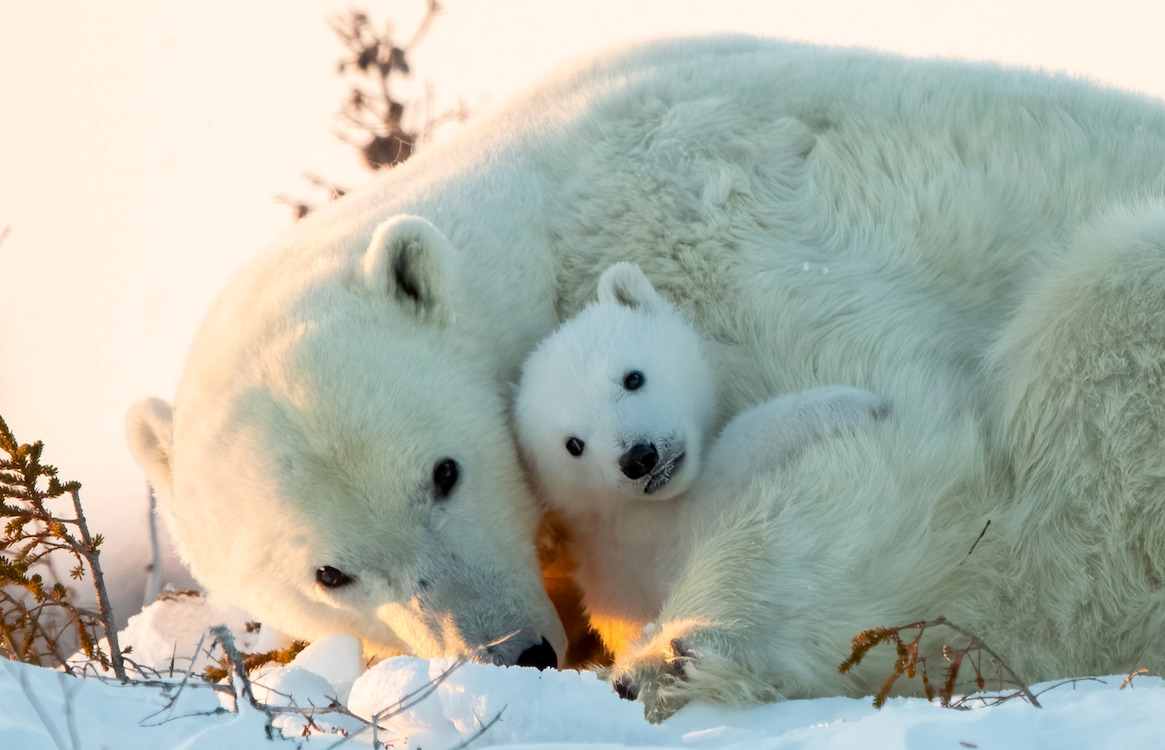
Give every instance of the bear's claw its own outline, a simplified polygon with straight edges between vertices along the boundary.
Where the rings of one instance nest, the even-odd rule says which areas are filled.
[[[613,683],[613,688],[620,698],[625,700],[634,701],[638,699],[639,689],[637,685],[622,678],[618,678]]]

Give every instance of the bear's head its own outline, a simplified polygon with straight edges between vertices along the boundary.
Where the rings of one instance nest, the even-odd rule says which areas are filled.
[[[159,495],[159,506],[189,567],[214,598],[237,605],[292,635],[313,639],[336,630],[363,638],[369,653],[462,656],[483,662],[553,666],[565,647],[565,635],[539,577],[534,545],[538,506],[524,479],[512,435],[504,382],[482,351],[480,337],[463,331],[457,255],[440,231],[423,219],[403,215],[381,225],[363,254],[348,245],[331,254],[305,247],[267,256],[228,286],[198,334],[173,406],[153,398],[131,408],[126,422],[130,448]]]
[[[542,342],[525,361],[517,394],[515,417],[519,440],[530,467],[552,507],[564,511],[597,509],[596,503],[671,499],[689,488],[699,472],[702,455],[715,414],[715,394],[712,374],[698,335],[673,305],[659,295],[639,268],[631,263],[616,263],[599,278],[597,299]]]

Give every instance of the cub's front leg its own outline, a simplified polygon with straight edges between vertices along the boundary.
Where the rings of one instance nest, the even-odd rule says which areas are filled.
[[[799,695],[812,682],[818,692],[828,692],[837,677],[833,670],[821,670],[821,658],[805,640],[806,635],[787,622],[789,598],[778,562],[781,506],[772,478],[792,463],[812,444],[856,430],[889,414],[887,402],[869,391],[842,386],[827,386],[801,391],[764,402],[740,414],[729,423],[714,444],[698,484],[686,536],[675,543],[691,545],[692,552],[680,566],[676,581],[653,628],[642,642],[618,657],[608,679],[621,697],[643,701],[648,720],[662,721],[688,702],[696,699],[730,705],[749,705],[783,699],[782,685]]]
[[[763,656],[757,661],[756,647],[770,629],[775,612],[755,580],[772,566],[765,535],[772,516],[764,508],[728,518],[697,545],[655,624],[649,627],[644,641],[618,658],[607,679],[622,697],[644,702],[646,718],[654,722],[661,721],[695,698],[730,705],[749,705],[783,698],[778,689],[762,675],[767,673]]]
[[[617,662],[608,676],[613,688],[624,699],[642,701],[646,719],[654,723],[663,721],[692,700],[744,706],[779,700],[783,697],[777,688],[752,671],[729,623],[689,620],[665,622],[649,640],[627,658]]]

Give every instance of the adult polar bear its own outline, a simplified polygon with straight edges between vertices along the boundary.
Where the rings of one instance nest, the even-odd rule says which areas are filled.
[[[712,532],[666,605],[656,637],[615,667],[659,716],[695,695],[729,701],[871,691],[886,675],[876,661],[845,677],[835,669],[858,629],[942,614],[980,634],[1027,679],[1165,665],[1165,392],[1165,106],[1065,79],[955,62],[911,61],[867,52],[794,46],[744,37],[652,44],[558,77],[512,107],[304,221],[228,285],[200,331],[174,402],[144,401],[129,413],[130,440],[194,572],[210,590],[304,636],[346,628],[380,649],[546,664],[562,651],[562,633],[538,584],[533,544],[536,504],[520,477],[504,400],[525,353],[594,294],[596,277],[616,260],[631,260],[693,319],[709,346],[720,388],[719,421],[777,394],[827,383],[850,383],[888,398],[893,415],[872,430],[812,447],[782,474],[752,482],[734,515]]]

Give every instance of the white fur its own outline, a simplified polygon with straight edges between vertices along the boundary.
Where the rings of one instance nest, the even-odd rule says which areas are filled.
[[[518,433],[546,490],[564,512],[670,499],[684,492],[698,475],[705,441],[715,418],[715,398],[711,372],[697,335],[666,300],[657,295],[639,269],[630,264],[616,264],[599,280],[599,299],[542,342],[525,363],[516,406]],[[659,460],[653,472],[631,479],[620,469],[619,458],[636,445],[656,446]],[[642,387],[632,391],[624,387],[624,378],[633,371],[646,378]],[[582,455],[572,456],[564,445],[573,437],[584,445]],[[663,468],[679,467],[660,475]]]
[[[715,422],[779,394],[827,383],[849,383],[887,397],[895,412],[877,428],[814,444],[781,471],[756,477],[691,553],[692,563],[663,606],[658,635],[615,668],[616,678],[641,676],[653,716],[696,696],[733,701],[871,691],[887,673],[877,658],[845,677],[835,671],[856,631],[942,614],[976,632],[1029,681],[1142,666],[1165,670],[1165,375],[1165,108],[1161,103],[1067,79],[962,62],[909,60],[863,51],[817,48],[742,38],[660,43],[617,54],[553,78],[516,104],[301,222],[227,286],[202,326],[174,400],[173,420],[147,404],[134,420],[138,460],[148,470],[187,561],[210,590],[302,635],[344,628],[380,645],[425,654],[459,651],[509,629],[556,641],[551,606],[539,588],[532,542],[536,507],[521,478],[504,396],[530,349],[592,298],[600,271],[621,260],[633,261],[691,320],[707,346],[721,398]],[[404,214],[425,218],[455,254],[419,253],[417,280],[442,279],[429,306],[405,305],[395,289],[372,291],[361,280],[362,257],[378,224]],[[344,600],[318,592],[312,572],[329,559],[362,571],[363,587]],[[464,484],[442,510],[431,503],[431,466],[442,455],[460,459]],[[404,607],[421,576],[440,576],[443,595]],[[672,639],[688,646],[683,678],[664,685]]]
[[[658,615],[695,542],[756,475],[779,470],[813,442],[885,414],[887,406],[871,392],[842,386],[822,386],[771,399],[734,416],[713,443],[711,434],[715,391],[710,368],[697,333],[632,263],[616,263],[598,280],[598,300],[561,326],[526,359],[516,396],[515,417],[518,441],[549,507],[565,522],[577,579],[592,625],[616,656],[628,648],[628,640]],[[632,481],[620,470],[619,457],[635,443],[666,444],[670,449],[660,448],[659,466],[675,455],[683,455],[682,466],[661,489],[649,491],[648,476]],[[624,388],[623,377],[630,371],[642,373],[645,383],[633,392]],[[586,443],[581,455],[574,455],[565,447],[572,438]]]

